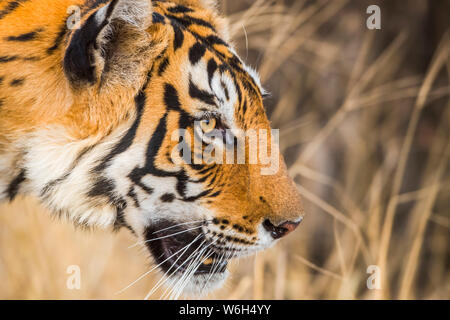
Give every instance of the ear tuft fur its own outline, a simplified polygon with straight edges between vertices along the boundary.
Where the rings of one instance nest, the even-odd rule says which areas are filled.
[[[115,22],[121,22],[121,26],[125,28],[130,27],[136,32],[144,33],[152,22],[152,7],[151,0],[111,0],[109,3],[99,9],[88,17],[79,29],[75,30],[71,38],[64,57],[64,70],[68,79],[72,85],[77,87],[84,84],[92,85],[98,81],[99,76],[102,72],[105,65],[105,51],[108,47],[110,42],[115,38],[113,33],[116,31],[112,25]]]
[[[152,7],[151,0],[112,0],[111,3],[101,8],[98,13],[98,17],[101,21],[106,19],[109,23],[114,20],[120,20],[139,29],[144,30],[151,24],[152,18]]]

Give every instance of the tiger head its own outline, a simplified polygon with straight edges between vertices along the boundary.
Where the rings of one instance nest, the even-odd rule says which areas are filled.
[[[184,292],[200,294],[219,287],[227,277],[227,264],[230,259],[251,254],[269,247],[296,228],[303,216],[303,208],[295,184],[288,176],[284,162],[276,146],[276,132],[272,132],[263,105],[264,92],[255,71],[245,65],[228,42],[226,25],[211,3],[193,0],[161,1],[140,0],[66,1],[81,5],[80,21],[65,20],[77,26],[65,33],[60,56],[64,79],[64,92],[59,99],[69,106],[60,116],[30,131],[20,144],[22,150],[20,191],[33,193],[54,212],[68,217],[77,224],[116,228],[127,227],[147,249],[164,275],[164,282],[175,287],[174,295]],[[268,146],[271,162],[264,162],[258,148],[252,150],[252,144],[261,145],[262,140],[269,140]],[[256,134],[256,140],[251,141],[249,132]],[[244,152],[238,153],[239,144]]]

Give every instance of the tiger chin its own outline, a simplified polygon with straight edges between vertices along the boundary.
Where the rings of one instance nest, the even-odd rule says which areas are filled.
[[[183,0],[165,1],[131,0],[30,0],[25,2],[3,1],[0,8],[0,200],[11,201],[20,193],[34,196],[53,213],[87,228],[129,229],[145,247],[163,275],[157,286],[169,286],[172,298],[186,292],[199,296],[222,286],[228,274],[227,267],[231,259],[249,255],[269,247],[296,228],[304,214],[300,197],[294,182],[290,179],[278,149],[270,148],[278,166],[269,174],[261,174],[268,163],[251,162],[250,143],[241,132],[271,130],[263,104],[264,92],[256,72],[243,63],[229,42],[226,25],[212,1]],[[177,148],[184,135],[197,136],[198,130],[207,134],[213,131],[224,137],[210,143],[225,142],[225,150],[234,150],[226,138],[244,141],[244,161],[177,161]],[[182,152],[198,159],[198,154],[209,148],[203,141],[198,150],[191,143]]]

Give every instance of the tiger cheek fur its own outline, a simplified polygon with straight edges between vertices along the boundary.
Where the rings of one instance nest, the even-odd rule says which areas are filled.
[[[246,66],[227,42],[225,23],[209,2],[192,0],[162,1],[138,0],[52,0],[48,6],[51,14],[41,15],[47,0],[30,0],[16,5],[5,0],[0,11],[0,199],[12,200],[19,194],[32,194],[51,210],[81,226],[111,228],[127,227],[146,246],[174,289],[173,293],[176,298],[182,291],[200,294],[220,286],[226,277],[226,265],[229,259],[250,254],[268,247],[296,228],[303,216],[302,204],[294,183],[288,176],[282,157],[276,152],[278,167],[271,175],[261,175],[262,164],[175,163],[172,152],[179,142],[172,136],[181,129],[195,137],[194,122],[213,119],[229,130],[270,129],[270,124],[264,111],[262,97],[263,91],[256,73]],[[80,28],[67,28],[68,8],[74,5],[80,8]],[[25,22],[31,20],[35,29]],[[191,156],[195,157],[194,147]]]

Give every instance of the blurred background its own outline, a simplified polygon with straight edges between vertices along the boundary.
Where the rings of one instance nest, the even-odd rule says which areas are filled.
[[[280,128],[281,147],[291,173],[303,195],[307,215],[299,230],[266,252],[231,263],[231,276],[224,288],[206,298],[230,299],[450,299],[450,293],[450,36],[450,2],[446,0],[369,1],[323,0],[315,1],[222,0],[220,4],[223,13],[229,17],[231,35],[242,58],[260,71],[263,84],[273,95],[265,101],[274,128]],[[77,230],[68,223],[54,219],[31,198],[21,198],[10,204],[0,206],[0,299],[142,299],[159,279],[159,273],[152,273],[119,294],[117,292],[133,282],[150,267],[145,250],[132,246],[136,241],[126,229],[114,234],[107,232]],[[377,4],[381,10],[381,30],[370,30],[366,28],[367,6]],[[78,264],[81,271],[81,290],[70,290],[66,288],[67,267]],[[367,268],[377,266],[381,289],[369,289]],[[152,294],[151,299],[158,299],[165,289]]]

